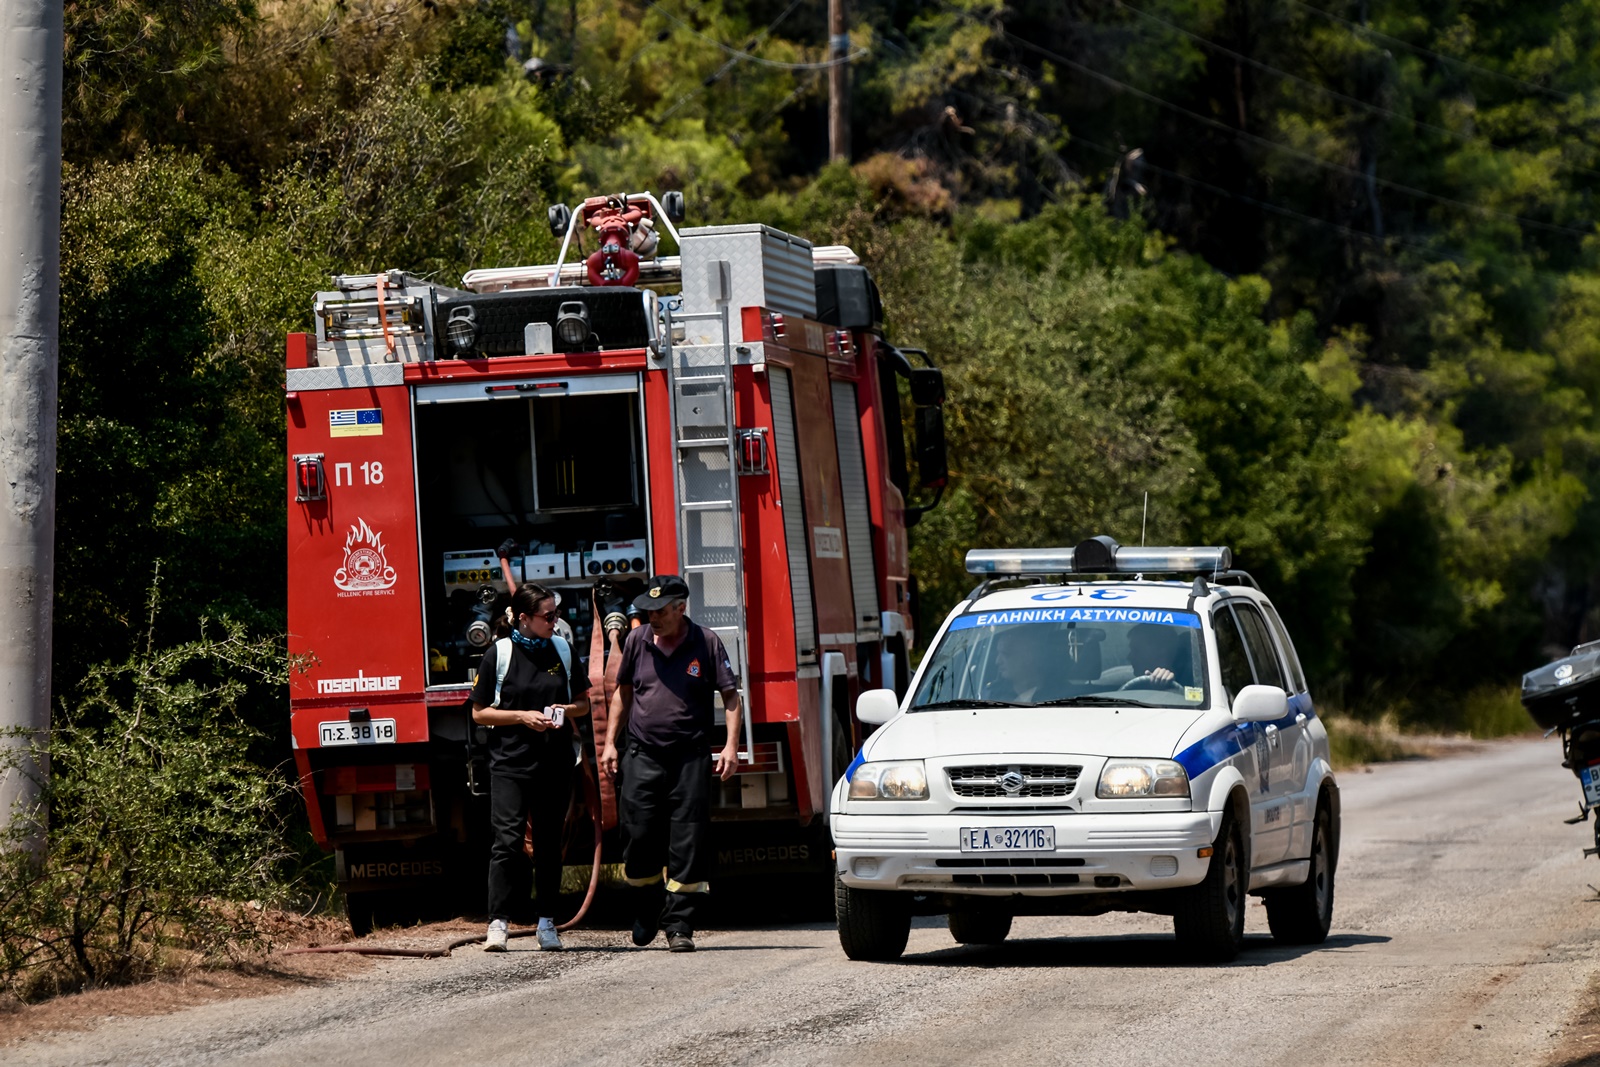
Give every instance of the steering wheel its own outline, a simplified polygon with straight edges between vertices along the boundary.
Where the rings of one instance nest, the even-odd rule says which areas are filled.
[[[1175,677],[1162,682],[1158,682],[1152,679],[1151,674],[1147,672],[1131,679],[1118,687],[1117,691],[1121,691],[1138,688],[1145,689],[1159,689],[1180,690],[1182,687]]]

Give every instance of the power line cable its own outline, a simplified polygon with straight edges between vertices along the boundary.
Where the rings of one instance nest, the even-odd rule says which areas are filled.
[[[1323,159],[1313,154],[1237,128],[1109,76],[1002,28],[1004,36],[1019,45],[1111,87],[1186,116],[1198,122],[1258,144],[1265,148],[1298,158],[1319,167],[1410,195],[1484,215],[1514,221],[1532,228],[1584,238],[1595,236],[1593,231],[1542,221],[1449,197],[1373,175]]]
[[[737,60],[742,60],[777,69],[793,71],[807,71],[824,70],[853,61],[870,53],[868,49],[859,49],[845,56],[825,61],[809,62],[788,62],[766,59],[736,48],[698,30],[688,22],[651,0],[646,0],[646,6],[654,10],[700,39],[720,49]],[[796,0],[757,38],[757,42],[767,34],[800,3]]]
[[[1464,60],[1449,56],[1383,33],[1365,25],[1359,24],[1300,0],[1289,0],[1290,3],[1331,21],[1342,24],[1359,33],[1381,40],[1462,68],[1476,71],[1554,98],[1563,102],[1570,100],[1572,94],[1553,89]]]
[[[1485,144],[1500,150],[1514,150],[1486,138],[1481,139],[1362,100],[1243,54],[1188,30],[1159,16],[1119,0],[1110,0],[1114,5],[1167,28],[1198,43],[1208,49],[1300,85],[1320,94],[1374,114],[1387,117],[1455,139],[1465,144]],[[1575,164],[1568,164],[1569,169],[1600,178],[1600,172]]]
[[[1207,181],[1153,164],[1146,159],[1140,159],[1140,166],[1188,185],[1199,188],[1220,196],[1249,204],[1290,219],[1335,230],[1346,236],[1361,239],[1381,246],[1387,241],[1398,241],[1413,244],[1432,255],[1458,263],[1468,262],[1464,257],[1439,249],[1428,239],[1397,235],[1383,237],[1322,218],[1310,215],[1264,200],[1234,191]],[[1126,154],[1073,134],[1068,145],[1081,145],[1117,158]]]

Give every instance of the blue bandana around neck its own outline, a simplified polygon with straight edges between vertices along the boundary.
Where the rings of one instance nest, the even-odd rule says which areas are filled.
[[[510,636],[514,643],[530,650],[542,649],[551,647],[551,641],[546,638],[525,636],[519,629],[513,628]]]

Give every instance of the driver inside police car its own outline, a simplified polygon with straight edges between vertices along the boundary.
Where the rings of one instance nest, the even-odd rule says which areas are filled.
[[[1048,648],[1049,628],[1035,625],[1021,625],[1008,628],[996,635],[995,664],[1001,683],[995,697],[1022,703],[1032,703],[1040,699],[1040,688],[1050,674],[1050,653]]]
[[[1128,657],[1136,677],[1148,677],[1152,686],[1169,686],[1175,684],[1179,646],[1171,627],[1148,623],[1141,623],[1130,628],[1128,635]]]

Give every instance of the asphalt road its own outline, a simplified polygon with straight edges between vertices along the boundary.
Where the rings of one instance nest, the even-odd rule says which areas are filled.
[[[1563,826],[1580,793],[1553,740],[1494,743],[1469,754],[1343,775],[1344,837],[1332,937],[1319,948],[1279,949],[1269,940],[1262,907],[1250,908],[1248,948],[1235,965],[1202,968],[1180,962],[1165,919],[1133,916],[1017,920],[1010,942],[995,948],[956,947],[940,920],[920,920],[902,963],[852,964],[843,957],[831,927],[816,925],[704,932],[694,956],[633,949],[615,932],[579,933],[563,954],[538,954],[526,939],[503,957],[468,949],[447,960],[389,960],[354,979],[250,1000],[217,1003],[164,1017],[110,1020],[86,1032],[40,1037],[0,1051],[5,1064],[207,1064],[338,1065],[851,1063],[857,1065],[976,1063],[1148,1064],[1548,1064],[1598,970],[1600,863],[1580,857],[1591,828]]]

